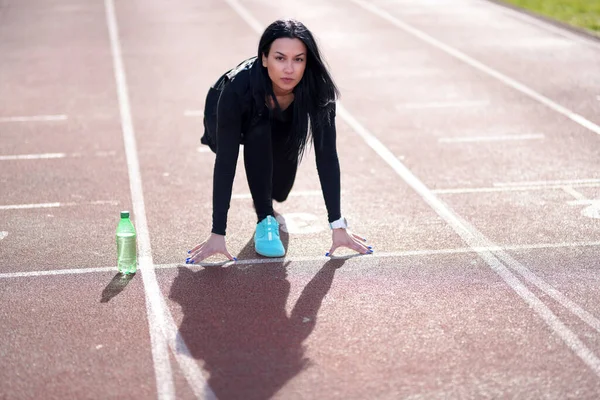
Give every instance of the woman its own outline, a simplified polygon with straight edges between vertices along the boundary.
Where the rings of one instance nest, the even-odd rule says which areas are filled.
[[[274,216],[272,201],[284,202],[290,192],[295,179],[298,163],[312,134],[318,172],[332,232],[332,245],[327,255],[332,255],[338,247],[348,247],[362,254],[372,253],[372,249],[363,244],[366,240],[347,231],[347,224],[340,211],[340,170],[336,147],[335,106],[338,91],[323,62],[317,45],[310,31],[300,22],[293,20],[277,20],[267,28],[259,41],[258,56],[245,61],[219,79],[209,92],[205,106],[205,133],[201,143],[208,144],[216,154],[213,182],[213,226],[209,238],[189,251],[190,257],[185,261],[192,264],[215,254],[223,254],[231,260],[237,260],[227,251],[225,238],[227,217],[240,144],[244,144],[244,159],[247,178],[258,220],[254,237],[256,253],[269,257],[281,257],[286,253],[279,236],[279,225]]]

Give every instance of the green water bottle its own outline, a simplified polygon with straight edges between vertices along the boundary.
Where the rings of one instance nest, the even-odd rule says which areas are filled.
[[[136,232],[134,226],[129,217],[130,216],[129,211],[122,211],[120,220],[116,230],[117,252],[117,269],[123,274],[132,274],[136,272],[137,268],[137,259]]]

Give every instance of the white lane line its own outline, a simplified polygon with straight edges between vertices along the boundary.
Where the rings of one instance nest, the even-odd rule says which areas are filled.
[[[600,333],[600,320],[584,309],[576,303],[568,298],[562,293],[544,281],[504,251],[500,250],[494,252],[495,256],[501,259],[504,263],[522,276],[529,282],[537,287],[552,298],[595,330]],[[581,352],[585,355],[586,350],[589,351],[588,358],[589,366],[599,375],[596,362],[597,358],[593,352],[589,350],[581,342],[582,347],[576,342],[571,344],[573,344],[575,348],[579,347]],[[572,334],[572,337],[579,340],[575,334]]]
[[[566,186],[590,184],[600,184],[600,179],[593,178],[591,179],[585,179],[563,180],[534,181],[508,182],[498,182],[493,184],[493,186],[498,187],[502,187],[533,186],[554,186],[559,185]]]
[[[187,110],[184,112],[184,116],[191,117],[203,117],[204,115],[203,110],[201,109],[199,110]]]
[[[29,116],[7,117],[0,117],[0,123],[5,122],[29,122],[52,121],[62,121],[67,120],[68,117],[65,115],[40,115],[36,116]]]
[[[505,254],[483,249],[493,247],[498,247],[468,222],[457,214],[453,210],[434,194],[371,133],[358,122],[342,105],[338,103],[338,115],[342,117],[347,124],[352,127],[379,156],[390,165],[403,180],[416,191],[431,208],[452,227],[455,232],[488,264],[490,268],[500,276],[510,288],[530,306],[563,341],[596,375],[600,377],[600,360],[579,338],[576,334],[572,331],[531,291],[500,261],[500,258],[510,260],[507,264],[519,273],[529,270]],[[522,275],[528,280],[533,273],[529,272],[529,275]],[[578,310],[567,308],[572,312],[577,315]]]
[[[449,137],[437,139],[439,143],[456,143],[479,142],[506,141],[533,140],[543,139],[546,137],[542,134],[526,134],[522,135],[511,135],[489,136],[460,137]]]
[[[430,207],[436,211],[471,248],[475,249],[481,258],[485,260],[492,270],[498,274],[547,324],[564,342],[596,375],[600,377],[600,359],[532,292],[489,250],[476,250],[485,247],[498,247],[461,217],[455,213],[444,203],[438,198],[403,164],[374,136],[361,125],[342,105],[338,102],[338,115],[361,136],[370,147],[399,174],[402,179],[418,193]],[[242,18],[260,34],[262,32],[261,25],[237,0],[226,0]],[[529,271],[517,262],[509,259],[511,266],[518,264],[519,269]],[[361,1],[352,0],[366,8],[370,6]],[[575,314],[577,310],[567,308]],[[523,276],[528,280],[528,275]]]
[[[586,199],[580,199],[582,200],[578,200],[568,201],[567,204],[570,205],[577,206],[592,205],[598,207],[600,207],[600,200]]]
[[[600,187],[600,179],[580,179],[578,180],[561,180],[539,181],[505,182],[501,182],[493,183],[494,187],[466,188],[459,188],[439,189],[431,190],[432,193],[439,194],[455,194],[478,193],[500,192],[521,191],[544,190],[564,190],[571,194],[573,187]]]
[[[43,154],[32,154],[14,155],[10,155],[0,156],[0,161],[24,160],[45,159],[52,159],[63,158],[67,157],[67,153],[47,153]]]
[[[577,191],[573,188],[569,186],[562,187],[565,192],[573,196],[577,201],[581,202],[586,201],[584,202],[589,202],[590,200],[585,196],[581,193]]]
[[[126,76],[121,54],[121,47],[113,0],[105,0],[106,16],[109,34],[121,121],[124,142],[132,197],[134,219],[137,226],[138,240],[138,260],[143,280],[150,335],[158,399],[176,399],[175,389],[166,336],[167,325],[161,292],[157,282],[154,270],[147,223],[135,134],[132,119]]]
[[[259,34],[263,33],[264,28],[262,24],[237,0],[225,0],[230,6],[232,8],[238,13],[247,24],[249,24],[252,29]]]
[[[0,210],[8,210],[31,209],[50,208],[67,207],[85,205],[117,205],[120,203],[114,200],[99,200],[93,201],[79,203],[73,202],[58,202],[46,203],[26,204],[4,205],[0,205]]]
[[[564,189],[564,185],[560,184],[548,185],[516,186],[472,188],[463,188],[441,189],[430,190],[432,193],[439,194],[457,194],[480,193],[505,192],[518,191],[532,191],[537,190],[539,191]],[[577,184],[576,187],[600,187],[600,183],[584,183],[582,184]]]
[[[289,193],[289,197],[299,197],[318,196],[322,196],[322,192],[317,190],[313,191],[293,191]],[[243,193],[241,194],[234,194],[232,195],[232,199],[252,199],[252,197],[250,193]]]
[[[60,159],[70,157],[76,158],[85,157],[86,155],[82,153],[44,153],[40,154],[30,154],[12,155],[8,155],[0,156],[0,161],[32,160],[49,159]],[[92,154],[97,157],[106,157],[113,156],[117,153],[114,151],[98,151]]]
[[[363,0],[351,0],[355,4],[389,22],[393,25],[439,49],[452,56],[481,71],[497,79],[506,85],[545,105],[551,109],[563,115],[591,131],[600,135],[600,127],[582,116],[553,101],[521,83],[480,62],[460,51],[403,22],[389,13]]]
[[[370,262],[382,258],[423,257],[441,255],[452,255],[474,253],[481,251],[511,251],[520,252],[532,250],[581,248],[586,247],[600,247],[600,240],[590,242],[573,242],[545,243],[474,248],[434,249],[413,250],[394,252],[379,252],[366,256],[361,256],[361,262]],[[256,259],[241,259],[236,262],[201,263],[192,265],[182,263],[155,264],[155,269],[171,269],[181,267],[197,267],[223,265],[257,265],[284,262],[300,263],[307,262],[318,262],[331,259],[341,259],[346,257],[305,256],[305,257],[266,258]],[[0,279],[27,277],[38,277],[60,275],[99,273],[117,271],[116,267],[107,267],[62,269],[31,271],[7,273],[0,273]]]
[[[28,204],[6,205],[0,205],[0,210],[6,210],[25,209],[48,208],[53,208],[65,206],[72,206],[77,204],[75,203],[65,203],[55,202],[53,203],[48,203]]]
[[[593,204],[590,206],[581,211],[581,214],[589,218],[600,219],[600,207],[599,203],[595,203],[597,204]]]
[[[454,102],[437,102],[417,103],[413,103],[397,104],[396,107],[397,110],[408,109],[422,109],[445,108],[458,108],[479,107],[488,106],[490,101],[456,101]]]
[[[589,199],[583,194],[568,186],[564,186],[563,190],[573,196],[577,200],[571,201],[567,201],[567,204],[573,206],[587,206],[581,210],[581,214],[589,218],[600,219],[600,200],[593,199]]]
[[[177,325],[170,312],[164,297],[160,297],[163,308],[168,311],[165,316],[168,322],[165,326],[166,330],[164,332],[167,338],[170,347],[175,356],[177,362],[193,392],[197,399],[214,400],[218,399],[204,377],[201,368],[204,368],[204,365],[200,366],[199,364],[203,364],[203,361],[197,361],[192,355],[177,327]]]

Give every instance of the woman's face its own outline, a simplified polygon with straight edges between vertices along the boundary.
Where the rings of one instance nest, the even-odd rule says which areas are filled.
[[[307,51],[306,47],[302,41],[296,38],[279,38],[272,42],[268,56],[263,55],[262,60],[263,66],[267,68],[269,76],[273,84],[273,89],[276,96],[281,96],[291,93],[295,86],[299,83],[303,76],[306,66]]]

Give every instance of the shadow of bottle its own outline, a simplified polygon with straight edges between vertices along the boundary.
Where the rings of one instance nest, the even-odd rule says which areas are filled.
[[[204,268],[196,272],[181,266],[170,290],[169,298],[180,304],[183,314],[183,318],[179,332],[194,358],[203,360],[206,371],[210,374],[208,384],[219,399],[270,399],[284,384],[310,365],[305,355],[304,340],[310,335],[316,325],[317,315],[323,300],[331,287],[336,269],[342,266],[345,260],[329,260],[317,273],[305,287],[288,317],[285,309],[291,286],[287,279],[287,263],[277,263]]]
[[[104,289],[101,295],[100,303],[106,303],[116,296],[122,292],[135,275],[136,274],[123,274],[118,272]]]

